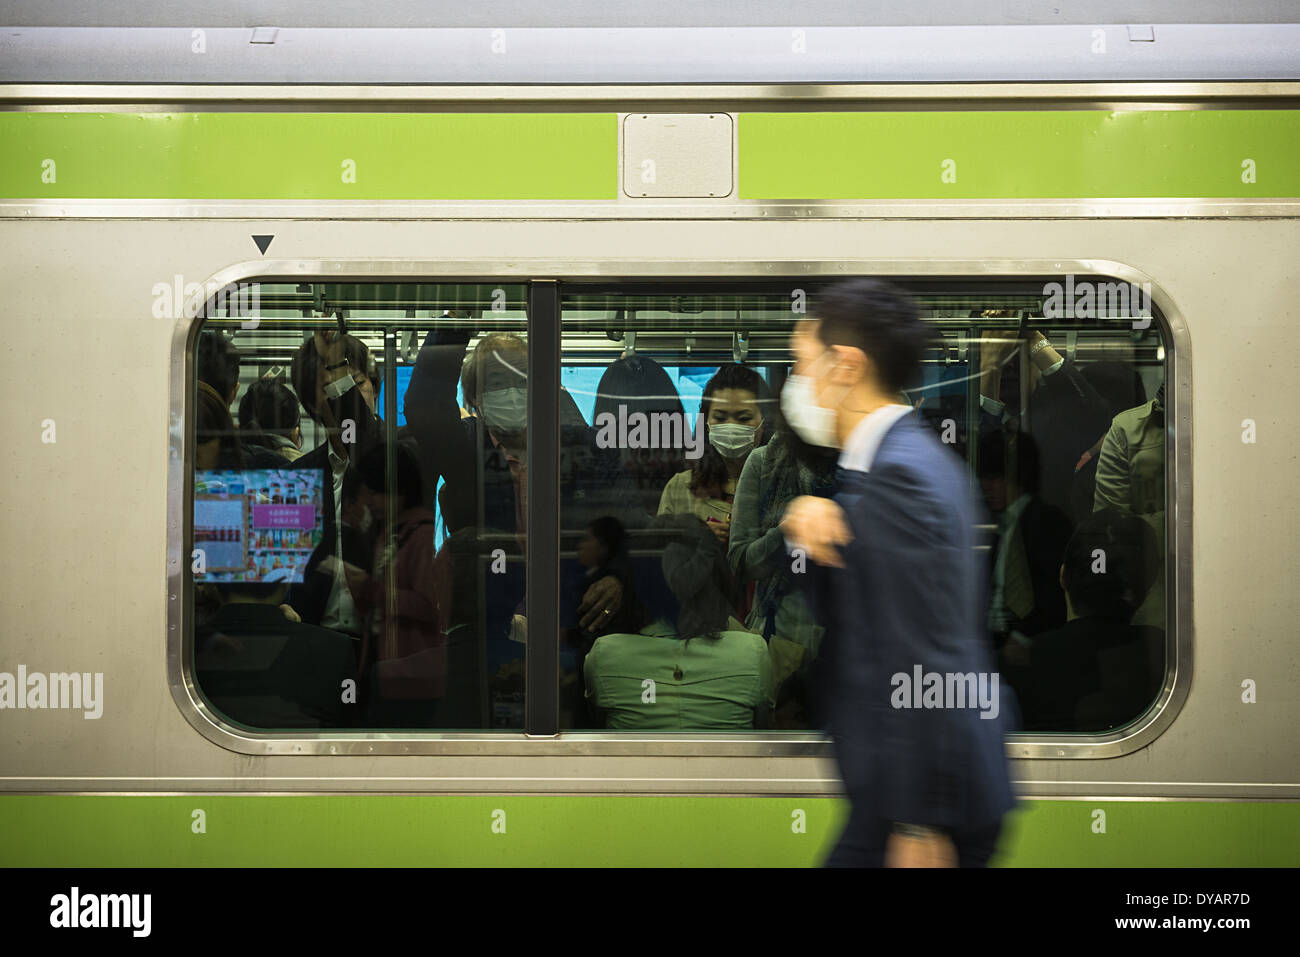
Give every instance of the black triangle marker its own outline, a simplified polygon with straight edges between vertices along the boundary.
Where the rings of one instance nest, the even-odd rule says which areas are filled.
[[[253,235],[252,238],[262,254],[265,254],[274,237],[273,235]]]

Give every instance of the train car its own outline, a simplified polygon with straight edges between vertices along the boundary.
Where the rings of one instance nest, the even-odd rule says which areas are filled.
[[[726,390],[771,442],[794,329],[834,281],[876,276],[908,289],[933,332],[922,381],[904,395],[989,496],[1047,503],[1077,528],[1108,504],[1150,532],[1140,654],[1114,665],[1121,684],[1145,668],[1140,704],[1069,712],[1005,739],[1018,798],[994,862],[1011,866],[1300,864],[1295,448],[1287,355],[1300,349],[1295,250],[1300,247],[1300,21],[1286,4],[1190,5],[1175,23],[1136,2],[1102,23],[1047,11],[1027,22],[997,13],[953,20],[942,3],[868,13],[809,3],[771,17],[696,1],[649,27],[598,5],[498,24],[472,9],[413,15],[381,2],[358,14],[263,4],[258,21],[204,4],[84,12],[68,4],[9,4],[0,38],[0,206],[8,353],[0,685],[2,862],[13,865],[817,865],[835,841],[847,808],[830,745],[813,720],[805,681],[817,640],[785,633],[749,590],[730,641],[764,645],[772,721],[749,722],[751,671],[711,671],[709,708],[690,710],[690,680],[591,663],[616,643],[583,624],[613,511],[671,512],[662,488],[709,455],[700,436]],[[660,527],[627,519],[617,533],[627,558],[614,605],[682,609],[697,566],[669,562]],[[343,526],[395,577],[419,541],[439,594],[372,589],[373,607],[310,596],[313,575],[349,580]],[[1002,602],[1022,622],[1045,608],[1057,561],[1008,544],[1009,512],[980,529]],[[1048,402],[1066,368],[1109,405],[1089,427]],[[363,461],[334,443],[368,394],[382,454]],[[424,665],[393,653],[418,606],[440,608]],[[279,615],[296,630],[270,643],[220,624],[235,595],[246,623]],[[658,448],[620,408],[677,419]],[[484,400],[482,355],[523,376]],[[1055,484],[1010,479],[1036,446]],[[360,654],[389,665],[359,687],[343,659]],[[713,377],[737,365],[750,377],[720,388]]]

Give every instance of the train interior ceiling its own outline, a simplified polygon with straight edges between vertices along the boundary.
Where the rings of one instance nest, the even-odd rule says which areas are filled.
[[[665,292],[575,294],[563,304],[561,355],[564,384],[592,426],[596,382],[607,365],[623,355],[640,354],[669,369],[684,399],[694,393],[696,406],[686,410],[693,420],[698,404],[700,370],[715,372],[722,362],[743,362],[760,367],[778,391],[790,364],[789,339],[794,323],[806,313],[791,304],[801,298],[786,292],[681,293],[670,286]],[[526,337],[526,290],[523,285],[483,286],[464,285],[412,284],[257,283],[257,327],[235,309],[212,310],[204,328],[218,330],[246,355],[240,365],[240,398],[251,383],[268,375],[288,382],[290,362],[312,329],[333,329],[341,312],[349,333],[367,344],[383,391],[390,381],[385,370],[384,336],[391,332],[397,336],[393,381],[396,388],[397,426],[405,425],[404,393],[424,336],[434,328],[469,320],[473,330],[467,354],[498,324]],[[980,340],[1016,337],[1025,323],[1068,348],[1068,356],[1084,364],[1112,359],[1133,362],[1148,395],[1154,395],[1164,380],[1164,348],[1158,322],[1144,323],[1140,310],[1118,311],[1105,318],[1043,318],[1043,293],[1000,291],[986,293],[921,293],[916,297],[924,318],[935,329],[931,348],[924,357],[925,379],[907,394],[923,410],[939,390],[951,394],[954,372],[978,362]],[[315,447],[323,438],[318,424],[304,410],[301,421],[305,447]],[[970,376],[970,395],[978,401],[979,377]],[[378,403],[381,417],[385,396],[381,390]],[[1026,401],[1021,414],[1033,415]]]

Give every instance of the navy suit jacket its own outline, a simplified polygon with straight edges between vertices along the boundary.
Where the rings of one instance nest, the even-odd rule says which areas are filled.
[[[979,514],[967,472],[958,458],[907,415],[888,430],[867,473],[840,471],[834,498],[846,515],[854,541],[841,549],[845,568],[808,565],[810,595],[826,632],[823,647],[824,716],[834,740],[840,770],[855,811],[885,820],[952,829],[993,824],[1014,804],[1002,739],[1018,712],[1008,686],[999,679],[993,708],[981,709],[977,695],[963,707],[894,707],[924,689],[903,688],[893,676],[937,672],[948,689],[947,674],[975,674],[990,689],[994,664],[985,629],[984,565],[973,550],[973,525]]]

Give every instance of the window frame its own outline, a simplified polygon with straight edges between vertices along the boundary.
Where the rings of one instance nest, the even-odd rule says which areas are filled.
[[[573,262],[544,259],[515,259],[506,264],[489,261],[345,260],[246,260],[213,273],[204,288],[221,290],[237,282],[355,282],[522,283],[528,285],[530,367],[540,373],[529,382],[529,443],[545,453],[530,465],[528,606],[555,620],[544,642],[530,643],[526,659],[526,731],[332,731],[256,733],[231,725],[211,710],[197,690],[194,674],[193,609],[184,599],[192,529],[192,425],[196,341],[203,315],[178,320],[172,336],[169,393],[169,421],[166,648],[168,680],[173,699],[188,722],[208,740],[236,753],[267,755],[411,755],[560,756],[589,755],[713,757],[833,757],[831,741],[818,732],[630,732],[558,730],[558,564],[552,559],[558,546],[558,389],[562,367],[560,303],[570,289],[717,282],[765,285],[783,280],[823,282],[856,276],[884,277],[910,288],[957,282],[973,285],[1040,283],[1071,275],[1096,281],[1150,284],[1153,316],[1165,344],[1166,422],[1166,671],[1154,704],[1128,727],[1100,734],[1013,734],[1004,739],[1009,759],[1100,759],[1125,755],[1143,748],[1171,726],[1189,695],[1192,673],[1192,627],[1191,346],[1185,320],[1170,296],[1150,276],[1127,264],[1105,260],[856,260]],[[535,395],[543,390],[557,401],[537,404]],[[543,470],[556,476],[538,483]],[[540,561],[545,547],[552,560]]]

